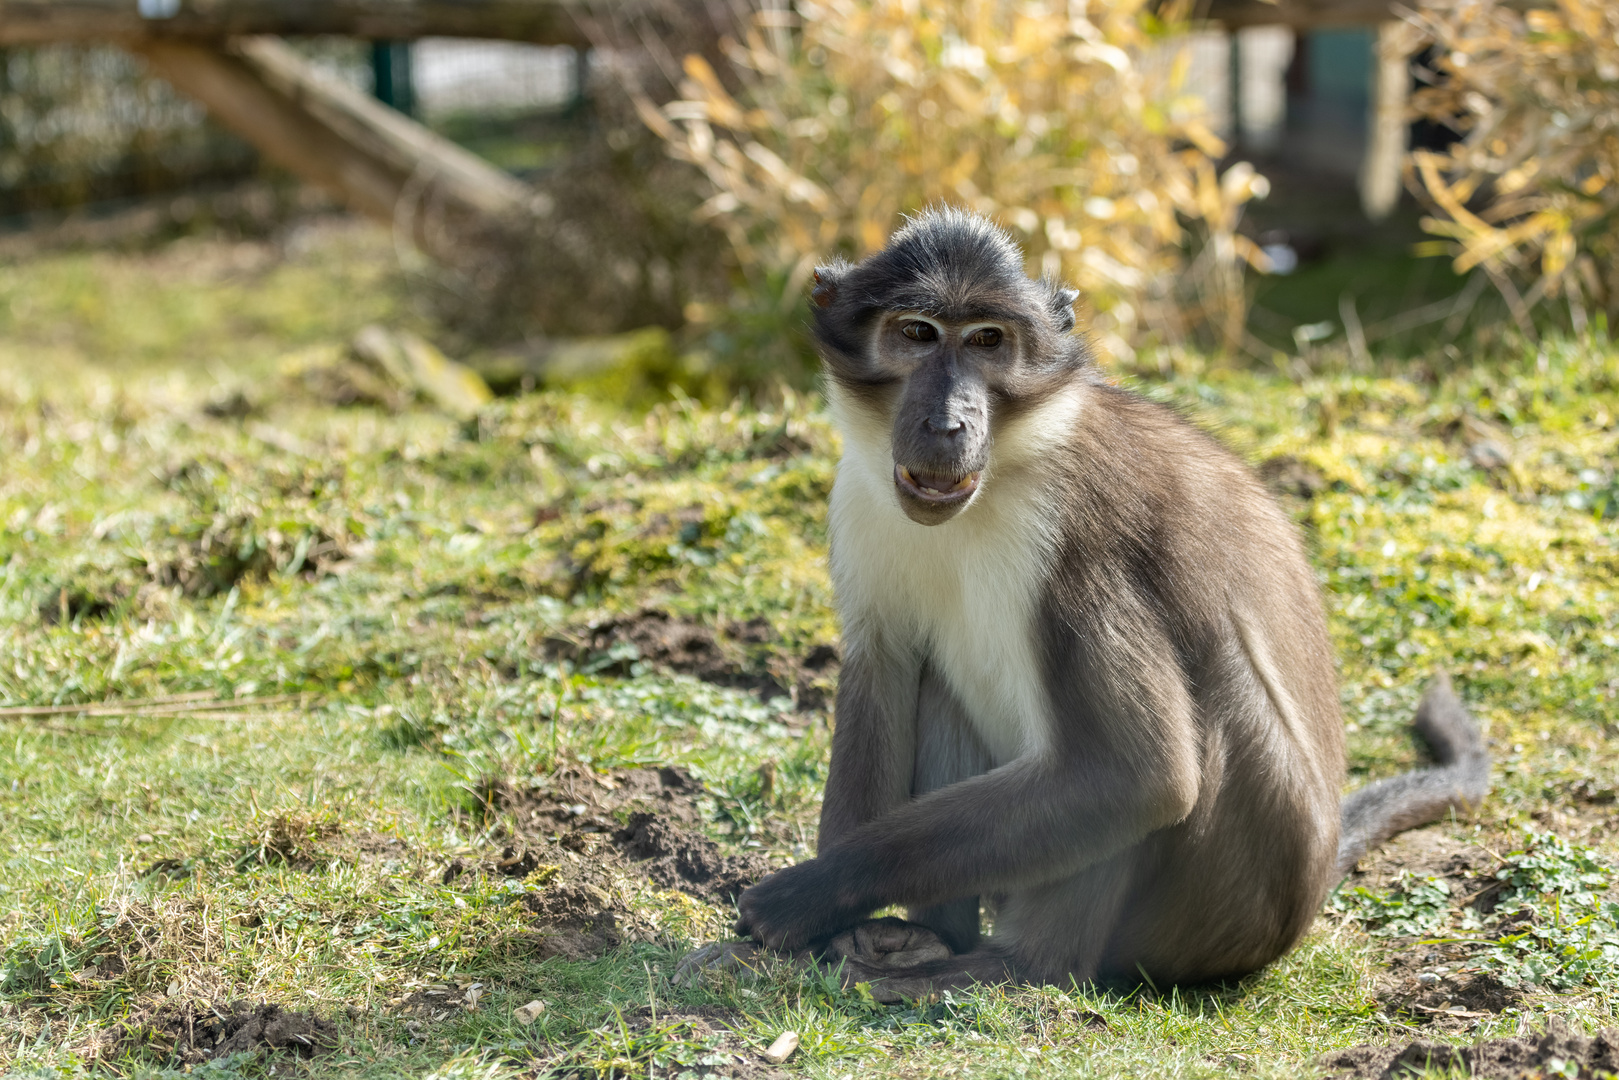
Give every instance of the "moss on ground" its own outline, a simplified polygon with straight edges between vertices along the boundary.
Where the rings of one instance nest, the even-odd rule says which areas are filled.
[[[223,256],[200,241],[146,255],[44,256],[0,273],[0,707],[63,706],[52,714],[0,717],[0,1065],[25,1073],[276,1075],[767,1075],[759,1053],[784,1028],[804,1041],[784,1070],[809,1075],[1298,1075],[1334,1047],[1434,1036],[1458,1041],[1534,1028],[1551,1015],[1588,1029],[1614,1023],[1616,1003],[1601,953],[1538,983],[1477,947],[1384,933],[1391,910],[1463,937],[1502,922],[1477,904],[1498,871],[1522,874],[1525,829],[1562,836],[1593,904],[1610,888],[1616,840],[1619,349],[1562,341],[1474,370],[1293,377],[1222,370],[1183,356],[1177,374],[1126,379],[1189,413],[1270,476],[1302,525],[1329,602],[1357,783],[1418,760],[1406,725],[1427,674],[1446,667],[1489,730],[1498,786],[1478,819],[1424,829],[1376,860],[1292,955],[1237,986],[1172,990],[996,989],[906,1009],[779,971],[755,983],[673,984],[680,950],[725,926],[725,907],[683,881],[650,878],[620,837],[634,806],[614,793],[672,766],[664,815],[723,858],[800,856],[813,844],[837,637],[824,565],[825,505],[838,445],[814,398],[719,410],[676,401],[633,416],[580,396],[503,398],[470,425],[418,408],[336,407],[277,363],[288,350],[345,339],[364,320],[404,320],[377,235],[339,228],[267,254],[250,282],[197,269]],[[314,1013],[331,1026],[276,1046],[271,1024],[243,1043],[226,1004],[240,999]],[[1487,975],[1507,986],[1500,999],[1452,1007],[1431,988]],[[1524,903],[1554,923],[1575,894],[1548,885]],[[218,1024],[220,1057],[196,1041],[197,1024]],[[529,1024],[513,1012],[535,998],[547,1007]]]

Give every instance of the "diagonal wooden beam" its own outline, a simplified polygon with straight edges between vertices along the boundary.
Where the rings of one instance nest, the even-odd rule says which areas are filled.
[[[433,257],[454,266],[475,256],[462,241],[469,235],[509,233],[531,220],[532,190],[476,156],[350,86],[322,74],[277,38],[237,38],[220,47],[180,40],[146,40],[126,45],[145,59],[154,73],[205,106],[213,117],[257,147],[267,159],[328,190],[353,209],[403,228],[416,245]]]

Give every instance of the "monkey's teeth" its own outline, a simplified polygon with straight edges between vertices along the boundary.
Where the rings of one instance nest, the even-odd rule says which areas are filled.
[[[907,467],[897,466],[896,473],[901,482],[913,488],[921,495],[933,498],[941,498],[974,489],[982,473],[976,471],[959,477],[949,478],[948,484],[940,484],[934,475],[929,475],[929,483],[921,482]]]

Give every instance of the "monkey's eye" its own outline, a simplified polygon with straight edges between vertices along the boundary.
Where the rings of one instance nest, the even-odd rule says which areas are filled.
[[[937,339],[937,330],[932,324],[920,321],[908,321],[901,326],[901,331],[907,338],[917,341],[932,341]]]
[[[1003,335],[1000,330],[993,328],[981,328],[970,335],[967,340],[968,344],[981,347],[992,348],[999,344]]]

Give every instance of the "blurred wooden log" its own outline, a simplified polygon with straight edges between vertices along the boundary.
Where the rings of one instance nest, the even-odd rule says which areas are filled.
[[[373,39],[408,39],[426,36],[451,36],[513,40],[539,44],[586,47],[591,44],[573,16],[581,0],[0,0],[0,45],[79,41],[123,44],[156,39],[218,40],[236,35],[345,35]]]
[[[1402,21],[1390,20],[1381,24],[1378,30],[1368,127],[1368,144],[1358,181],[1363,209],[1371,220],[1381,220],[1390,214],[1398,203],[1401,190],[1401,171],[1408,147],[1411,118],[1408,114],[1412,77],[1410,69],[1411,56],[1423,45],[1423,35],[1417,27]]]
[[[255,145],[269,160],[328,190],[353,209],[400,227],[426,254],[454,266],[471,257],[465,237],[509,232],[530,219],[532,194],[527,187],[476,156],[350,86],[323,75],[282,42],[273,38],[240,38],[220,47],[179,40],[149,40],[125,44],[148,62],[153,72],[204,105],[213,117]]]

